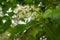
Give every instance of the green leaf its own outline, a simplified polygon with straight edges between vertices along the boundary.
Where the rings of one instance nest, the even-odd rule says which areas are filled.
[[[12,37],[17,36],[15,35],[20,34],[26,29],[26,25],[22,24],[17,24],[10,32]]]
[[[40,33],[39,37],[41,36],[42,33],[43,35],[43,30],[41,26],[37,24],[30,27],[33,27],[29,29],[24,35],[22,39],[23,40],[36,40],[38,38],[37,34]],[[39,39],[40,39],[41,38],[39,38]]]
[[[31,4],[33,1],[33,0],[28,1],[30,0],[24,0],[25,3]]]
[[[37,21],[35,20],[31,20],[31,21],[27,23],[27,27],[31,25],[33,25],[37,23]]]
[[[9,28],[11,24],[11,20],[9,19],[2,25],[4,25],[3,28],[5,30],[9,29]]]
[[[58,9],[53,9],[52,11],[52,15],[54,15],[58,13],[60,13],[60,8],[56,8]]]
[[[0,27],[0,34],[5,32],[8,28],[9,30],[9,28],[11,24],[11,21],[7,16],[6,19],[3,17],[2,16]],[[4,24],[2,20],[5,19],[6,21]]]
[[[15,14],[12,12],[7,14],[10,16],[11,17]]]
[[[48,11],[47,9],[43,15],[43,19],[44,18],[52,17],[51,12],[52,14],[52,10],[50,9],[48,9]]]
[[[45,29],[47,37],[47,40],[59,40],[60,38],[60,34],[59,29],[60,31],[59,27],[60,28],[58,24],[57,23],[53,23],[53,24],[48,23],[47,25],[46,23]]]
[[[59,25],[60,23],[60,13],[58,13],[54,15],[53,18]]]

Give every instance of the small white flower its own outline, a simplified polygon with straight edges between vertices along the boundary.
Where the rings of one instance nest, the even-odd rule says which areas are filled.
[[[8,12],[12,12],[12,9],[10,7],[7,12],[8,14]]]
[[[32,17],[27,17],[29,18],[25,18],[25,22],[30,22],[31,18]]]
[[[9,16],[7,13],[4,15]]]
[[[45,35],[42,37],[45,38]]]
[[[13,24],[14,22],[15,24],[14,20],[11,20]]]
[[[6,20],[2,20],[4,24],[6,21]]]
[[[26,30],[23,31],[26,32]]]
[[[7,34],[9,36],[12,34]]]
[[[18,16],[14,15],[13,14],[12,18],[16,18]]]
[[[12,21],[11,19],[12,23],[13,26],[17,25],[17,21],[13,20]]]
[[[19,6],[19,4],[16,5]]]
[[[42,38],[39,39],[42,40]]]
[[[38,5],[38,6],[42,6],[42,2],[41,1]]]
[[[18,23],[19,24],[26,24],[26,23],[20,20]]]
[[[31,19],[31,18],[32,17],[28,17],[27,19],[29,23]]]
[[[15,14],[18,13],[18,9],[14,9],[16,10],[13,11]]]

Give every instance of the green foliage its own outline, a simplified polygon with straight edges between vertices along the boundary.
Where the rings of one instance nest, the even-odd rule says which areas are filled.
[[[46,35],[47,40],[60,40],[60,1],[58,0],[0,0],[0,36],[4,33],[9,34],[8,33],[11,35],[9,36],[8,34],[8,37],[9,39],[10,40],[12,40],[16,39],[17,40],[17,39],[22,40],[40,40],[41,37],[45,35]],[[3,39],[2,40],[4,39],[5,40],[9,40],[3,37],[2,36]],[[7,12],[8,11],[10,12]],[[25,24],[22,24],[23,23]]]
[[[12,29],[10,29],[11,37],[12,37],[16,36],[20,34],[21,36],[22,31],[23,33],[26,28],[26,25],[22,24],[19,24],[17,25]]]
[[[3,33],[8,29],[9,29],[9,28],[11,24],[11,19],[10,21],[9,17],[5,16],[4,17],[0,17],[0,23],[1,21],[0,26],[0,34]],[[6,20],[6,22],[4,24],[2,20]]]

